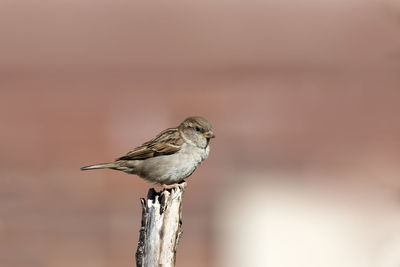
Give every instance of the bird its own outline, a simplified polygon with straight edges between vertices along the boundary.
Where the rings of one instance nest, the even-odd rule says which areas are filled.
[[[153,183],[167,186],[184,182],[184,179],[190,176],[203,161],[208,157],[210,150],[210,140],[215,137],[213,128],[209,122],[204,118],[200,116],[192,116],[185,119],[179,126],[162,131],[155,137],[149,141],[135,148],[123,156],[118,158],[113,162],[90,165],[81,168],[81,170],[106,169],[111,169],[121,171],[130,174],[134,174],[148,181]]]

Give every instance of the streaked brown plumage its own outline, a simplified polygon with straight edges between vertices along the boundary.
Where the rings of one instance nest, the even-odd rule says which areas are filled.
[[[149,181],[164,184],[171,184],[180,182],[184,179],[192,174],[200,163],[209,156],[209,143],[210,139],[215,137],[211,124],[204,118],[197,116],[186,118],[177,128],[169,128],[163,131],[154,138],[129,152],[124,156],[118,158],[115,162],[92,165],[80,168],[86,170],[106,168],[118,170],[131,174],[135,174]]]
[[[184,141],[180,136],[178,128],[170,128],[163,131],[159,134],[153,139],[147,142],[127,153],[126,155],[119,158],[116,160],[142,160],[151,157],[156,157],[156,156],[173,154],[179,150]]]

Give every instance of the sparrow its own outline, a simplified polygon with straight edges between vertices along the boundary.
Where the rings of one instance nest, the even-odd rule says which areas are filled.
[[[106,168],[125,172],[129,174],[134,174],[150,182],[165,185],[169,185],[179,183],[192,174],[200,164],[203,161],[208,157],[210,150],[210,139],[215,137],[212,126],[205,118],[198,116],[193,116],[186,119],[177,127],[164,130],[151,140],[135,148],[124,156],[117,158],[114,162],[104,163],[86,166],[80,169],[85,170],[102,169]]]

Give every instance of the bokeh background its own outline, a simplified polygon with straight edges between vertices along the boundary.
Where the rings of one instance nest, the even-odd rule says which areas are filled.
[[[212,140],[210,158],[189,178],[184,203],[184,234],[178,250],[177,266],[254,267],[399,267],[400,261],[400,2],[393,0],[280,1],[276,0],[157,1],[117,0],[23,1],[1,0],[0,6],[0,267],[133,266],[141,214],[139,200],[152,185],[134,176],[107,170],[80,172],[79,166],[112,160],[154,136],[162,129],[177,125],[189,115],[203,115],[213,124],[217,138]]]

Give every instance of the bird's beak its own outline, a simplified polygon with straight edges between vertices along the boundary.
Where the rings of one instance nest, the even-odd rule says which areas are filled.
[[[209,138],[215,138],[215,134],[211,131],[206,132],[204,133],[204,137]]]

